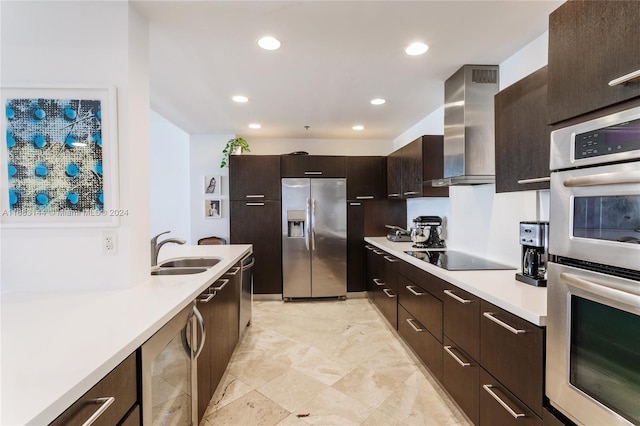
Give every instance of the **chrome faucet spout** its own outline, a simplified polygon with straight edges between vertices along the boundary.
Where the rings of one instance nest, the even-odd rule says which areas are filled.
[[[151,260],[151,265],[152,267],[157,265],[158,257],[159,252],[162,246],[168,243],[185,244],[186,240],[178,238],[171,238],[161,241],[163,242],[158,243],[158,237],[164,234],[170,233],[172,231],[165,231],[151,238],[150,246]]]

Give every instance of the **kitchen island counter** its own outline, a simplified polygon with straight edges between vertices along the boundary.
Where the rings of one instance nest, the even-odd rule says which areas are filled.
[[[31,292],[3,294],[1,302],[1,386],[0,425],[48,424],[53,420],[128,356],[237,262],[253,250],[250,245],[198,246],[171,246],[162,248],[160,260],[185,257],[220,257],[222,261],[205,272],[191,275],[151,276],[146,280],[124,289],[51,292]]]
[[[414,250],[411,242],[392,242],[383,237],[366,237],[365,242],[384,250],[400,259],[448,282],[505,310],[538,326],[546,326],[547,289],[543,287],[536,287],[515,280],[516,269],[510,270],[483,270],[461,271],[449,271],[409,255],[403,252]]]

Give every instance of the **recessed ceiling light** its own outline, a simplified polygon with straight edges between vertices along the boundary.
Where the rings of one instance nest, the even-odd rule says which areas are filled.
[[[352,128],[353,130],[360,131],[364,129],[364,126],[362,125],[354,125]]]
[[[385,99],[379,98],[375,98],[377,99],[373,99],[369,102],[373,105],[381,105],[385,103],[386,101]]]
[[[256,129],[260,129],[261,127],[261,125],[257,123],[251,123],[250,125],[249,123],[249,128]]]
[[[248,101],[248,98],[245,96],[239,95],[237,95],[232,97],[232,100],[239,103],[244,103]]]
[[[424,54],[428,49],[428,45],[425,44],[420,42],[415,42],[408,46],[405,50],[405,51],[408,55],[412,55],[412,56]]]
[[[265,36],[261,38],[260,38],[257,43],[262,48],[266,50],[276,50],[280,48],[281,44],[279,40],[271,36]]]

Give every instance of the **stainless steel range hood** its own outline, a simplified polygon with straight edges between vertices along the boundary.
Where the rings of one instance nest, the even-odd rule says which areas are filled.
[[[431,181],[433,186],[471,185],[495,183],[494,95],[499,92],[499,67],[495,65],[465,65],[448,79],[445,83],[444,128],[444,178]]]

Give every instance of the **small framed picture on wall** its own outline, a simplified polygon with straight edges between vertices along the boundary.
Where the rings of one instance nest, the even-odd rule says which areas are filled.
[[[217,175],[209,175],[205,176],[204,183],[204,193],[207,195],[221,195],[221,176]]]
[[[221,199],[204,199],[205,217],[207,219],[219,219],[222,217],[221,210]]]

